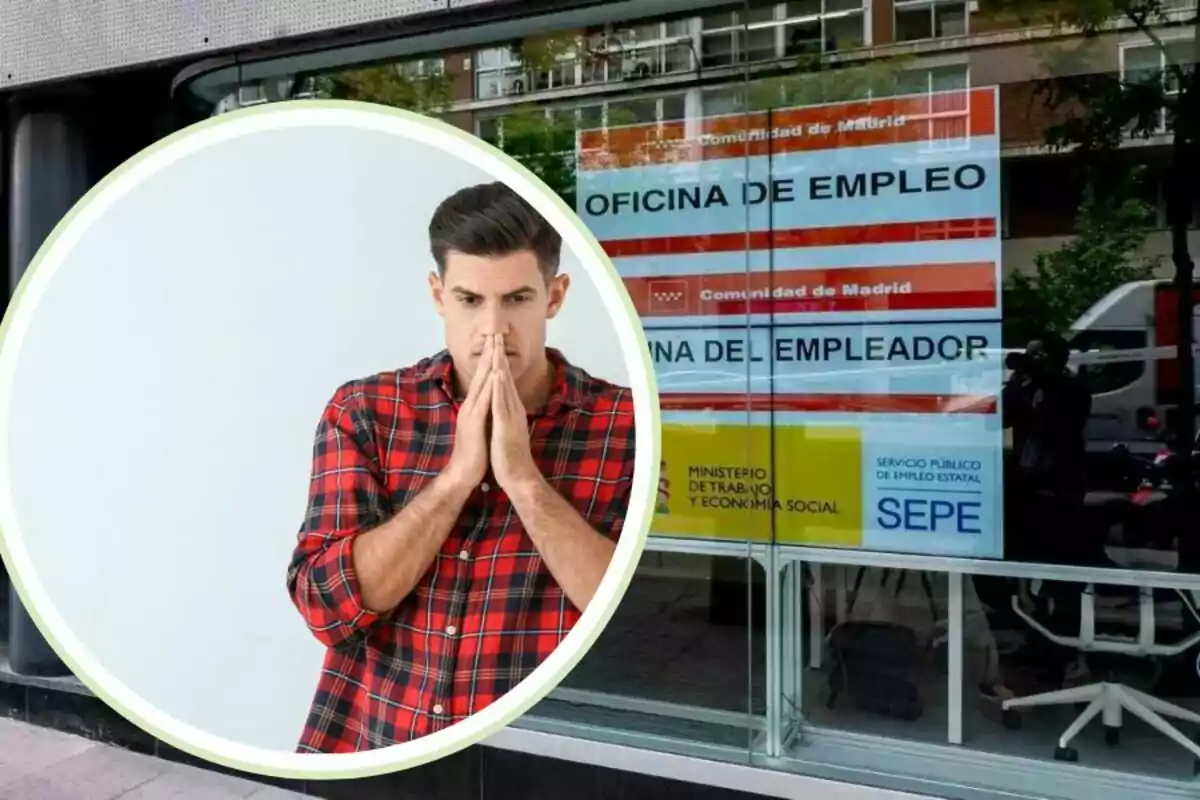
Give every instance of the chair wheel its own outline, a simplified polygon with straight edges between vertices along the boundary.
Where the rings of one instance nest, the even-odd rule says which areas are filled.
[[[1005,728],[1011,730],[1018,730],[1022,728],[1022,723],[1023,719],[1021,714],[1015,710],[1011,709],[1002,711],[1002,723]]]
[[[1111,727],[1105,726],[1105,743],[1109,746],[1115,746],[1119,744],[1120,740],[1120,727]]]
[[[1074,748],[1068,747],[1057,747],[1055,751],[1055,760],[1073,763],[1078,761],[1078,753]]]

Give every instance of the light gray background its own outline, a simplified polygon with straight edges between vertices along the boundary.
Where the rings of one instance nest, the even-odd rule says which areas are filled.
[[[291,752],[300,733],[324,655],[285,593],[285,573],[305,507],[313,432],[325,403],[343,381],[411,363],[443,347],[442,328],[429,299],[426,225],[436,203],[460,187],[491,179],[479,169],[429,147],[372,131],[296,128],[238,138],[185,158],[130,192],[87,232],[56,273],[32,319],[18,362],[7,428],[16,516],[35,571],[72,632],[116,677],[160,710],[202,730],[240,743]],[[616,334],[592,282],[569,251],[563,267],[574,279],[563,312],[551,325],[550,341],[592,374],[628,383]]]

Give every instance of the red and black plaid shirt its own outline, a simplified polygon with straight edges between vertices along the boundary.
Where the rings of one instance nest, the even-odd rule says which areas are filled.
[[[476,713],[516,686],[554,650],[580,617],[544,564],[505,494],[486,481],[473,493],[431,567],[408,597],[391,614],[377,615],[364,608],[351,557],[352,538],[392,517],[446,466],[453,444],[457,412],[447,351],[406,368],[342,385],[328,404],[316,431],[308,508],[288,574],[289,592],[313,634],[329,648],[298,752],[350,752],[384,747],[432,733]],[[546,351],[556,374],[548,404],[530,417],[532,453],[544,477],[599,531],[617,539],[627,510],[634,468],[634,413],[630,391],[590,376],[552,349]]]

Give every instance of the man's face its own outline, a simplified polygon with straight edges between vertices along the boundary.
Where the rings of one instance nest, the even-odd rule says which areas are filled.
[[[451,251],[446,257],[443,277],[431,272],[429,279],[436,310],[445,321],[446,343],[464,386],[479,366],[484,343],[489,336],[503,333],[507,356],[514,379],[518,382],[545,357],[546,322],[559,312],[569,285],[568,275],[558,275],[547,283],[540,269],[536,255],[528,250],[501,257],[473,256]]]
[[[1032,340],[1027,345],[1025,353],[1026,359],[1029,366],[1030,372],[1037,373],[1045,372],[1047,367],[1048,355],[1045,345],[1041,340]]]

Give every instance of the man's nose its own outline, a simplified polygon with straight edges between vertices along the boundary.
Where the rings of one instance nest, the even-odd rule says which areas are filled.
[[[482,328],[482,333],[489,336],[499,334],[508,334],[508,321],[503,309],[493,306],[485,311]]]

